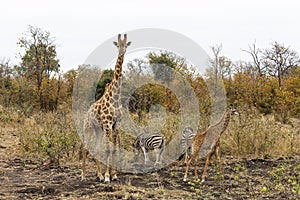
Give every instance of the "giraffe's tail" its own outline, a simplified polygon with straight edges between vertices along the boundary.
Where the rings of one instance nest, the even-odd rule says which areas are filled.
[[[186,153],[186,152],[190,152],[191,150],[191,146],[187,146],[178,158],[177,161],[181,161],[184,157]]]

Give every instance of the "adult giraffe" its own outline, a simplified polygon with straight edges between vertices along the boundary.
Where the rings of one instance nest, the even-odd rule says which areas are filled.
[[[125,33],[122,41],[120,33],[118,36],[118,42],[112,42],[117,46],[119,54],[115,66],[114,74],[111,83],[107,84],[105,88],[105,91],[102,97],[91,105],[88,111],[87,116],[84,122],[84,135],[89,130],[94,129],[96,133],[96,144],[95,144],[97,159],[97,166],[98,176],[100,180],[106,183],[110,183],[109,163],[110,155],[110,146],[109,142],[110,136],[113,142],[112,163],[112,172],[111,170],[112,180],[118,180],[117,176],[115,162],[115,158],[117,139],[119,144],[119,127],[120,121],[122,114],[121,110],[122,106],[121,101],[121,88],[122,70],[122,66],[126,49],[132,42],[127,42],[127,36]],[[105,133],[106,162],[106,168],[105,175],[104,178],[101,171],[100,162],[100,157],[99,148],[102,136],[101,131]],[[85,180],[86,168],[86,164],[87,148],[85,143],[82,150],[83,157],[82,170],[82,179]]]

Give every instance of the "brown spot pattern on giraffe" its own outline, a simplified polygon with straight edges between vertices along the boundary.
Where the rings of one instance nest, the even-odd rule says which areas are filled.
[[[97,101],[95,103],[94,107],[88,112],[93,112],[88,120],[92,121],[96,125],[101,125],[103,130],[107,136],[105,137],[109,137],[112,133],[112,125],[116,117],[118,117],[114,107],[115,106],[119,107],[119,100],[120,96],[118,95],[115,96],[115,93],[120,93],[120,89],[121,85],[120,83],[122,75],[122,65],[127,46],[131,43],[127,43],[127,38],[125,33],[123,41],[120,34],[118,36],[118,43],[114,43],[117,45],[119,52],[118,58],[115,66],[114,77],[111,83],[106,85],[104,95]],[[105,176],[105,181],[109,181],[109,169],[107,166]],[[85,157],[83,160],[83,177],[85,177]],[[112,134],[118,134],[117,132]]]

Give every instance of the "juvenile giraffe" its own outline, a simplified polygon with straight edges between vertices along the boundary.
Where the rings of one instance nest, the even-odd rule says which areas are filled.
[[[194,162],[194,168],[195,178],[198,179],[197,166],[198,165],[196,165],[199,153],[204,141],[204,138],[208,135],[209,135],[213,134],[218,136],[217,142],[210,147],[211,149],[208,154],[202,175],[202,182],[206,181],[205,180],[206,173],[211,157],[215,154],[218,160],[219,164],[219,168],[221,169],[220,154],[219,150],[221,134],[225,131],[229,123],[231,113],[233,112],[231,108],[226,110],[226,111],[219,122],[218,123],[214,125],[209,127],[206,131],[202,132],[196,134],[192,142],[192,151],[191,155],[188,160],[184,177],[184,181],[187,181],[189,167],[190,167],[191,162]]]
[[[102,137],[101,132],[102,130],[105,134],[106,165],[105,177],[102,176],[100,164],[100,157],[101,156],[97,155],[97,166],[98,176],[101,182],[104,179],[105,184],[110,182],[109,166],[110,150],[109,139],[112,139],[113,144],[112,159],[112,170],[111,174],[112,176],[112,180],[117,180],[115,161],[116,146],[119,141],[119,127],[122,114],[121,109],[122,108],[121,101],[121,88],[122,70],[122,66],[126,49],[132,42],[127,42],[127,36],[125,33],[122,41],[120,33],[118,36],[118,42],[112,42],[117,46],[118,50],[118,56],[116,64],[112,81],[106,85],[104,94],[101,98],[91,105],[88,111],[86,120],[84,122],[84,133],[89,130],[94,129],[96,133],[96,142],[95,144],[96,154],[99,153],[99,148]],[[85,145],[82,150],[83,157],[82,172],[82,179],[85,179],[86,169],[86,164],[87,148]]]

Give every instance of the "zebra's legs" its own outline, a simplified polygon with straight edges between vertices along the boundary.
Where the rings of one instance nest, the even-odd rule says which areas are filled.
[[[156,155],[156,160],[154,166],[158,166],[156,165],[161,164],[162,160],[162,155],[163,149],[154,149],[154,151]]]
[[[144,155],[145,160],[145,164],[147,164],[149,161],[149,157],[148,152],[144,146],[140,147],[142,148]]]

